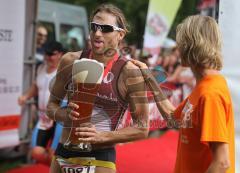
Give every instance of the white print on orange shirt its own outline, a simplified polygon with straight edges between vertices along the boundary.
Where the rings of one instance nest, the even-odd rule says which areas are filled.
[[[191,114],[193,111],[193,106],[189,101],[188,99],[182,111],[183,119],[182,118],[183,125],[182,123],[182,128],[188,128],[192,127],[192,126],[191,122],[192,124]]]

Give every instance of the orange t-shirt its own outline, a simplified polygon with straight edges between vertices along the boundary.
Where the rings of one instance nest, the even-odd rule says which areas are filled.
[[[234,118],[231,98],[227,84],[223,76],[221,75],[209,75],[200,80],[199,82],[187,99],[182,102],[176,110],[174,114],[178,124],[181,125],[178,143],[177,157],[175,167],[175,173],[205,173],[209,166],[212,160],[212,153],[209,147],[209,142],[223,142],[229,144],[229,149],[231,166],[227,173],[235,173],[235,164],[234,129]]]

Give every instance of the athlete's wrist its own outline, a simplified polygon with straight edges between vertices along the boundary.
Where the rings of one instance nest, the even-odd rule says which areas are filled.
[[[111,132],[106,132],[102,131],[104,132],[99,132],[99,142],[98,140],[99,144],[106,144],[110,142],[109,133]]]
[[[100,141],[99,139],[98,144],[109,145],[116,145],[114,144],[118,142],[114,142],[115,138],[114,131],[102,131],[104,132],[99,132],[99,137]]]
[[[153,92],[154,98],[156,102],[159,102],[167,99],[166,95],[164,93],[160,87],[157,81],[156,81],[154,76],[149,72],[144,72],[149,76],[145,78],[144,76],[144,78],[146,82],[146,83],[151,91]]]
[[[146,80],[151,77],[152,73],[151,75],[151,70],[147,68],[144,69],[140,68],[142,74],[144,79]]]
[[[53,119],[55,122],[59,122],[64,124],[65,125],[69,124],[70,126],[71,120],[69,116],[69,111],[67,110],[70,110],[66,107],[60,107],[56,108],[56,109],[53,114]]]

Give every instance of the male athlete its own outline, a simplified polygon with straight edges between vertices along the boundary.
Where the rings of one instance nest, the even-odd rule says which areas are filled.
[[[115,163],[116,155],[114,146],[118,143],[127,142],[146,138],[148,134],[148,106],[146,94],[146,90],[143,77],[139,68],[118,53],[118,47],[120,42],[124,37],[128,31],[126,21],[124,16],[120,9],[112,5],[104,4],[96,8],[92,15],[90,25],[90,38],[92,50],[88,51],[71,52],[64,55],[58,69],[58,73],[51,89],[51,94],[48,105],[48,115],[52,120],[63,122],[64,127],[61,140],[56,150],[55,158],[52,162],[51,172],[68,172],[75,171],[75,172],[84,170],[99,173],[116,173]],[[74,61],[83,58],[87,58],[96,60],[104,64],[104,78],[97,93],[91,117],[91,124],[84,124],[78,128],[76,133],[79,137],[79,142],[90,143],[92,146],[92,152],[73,151],[63,146],[68,141],[71,128],[71,124],[72,120],[77,120],[82,116],[77,113],[78,106],[71,101],[71,92],[67,92],[71,85],[72,73],[72,68]],[[118,129],[118,125],[121,121],[122,116],[129,106],[132,115],[133,125],[122,129]],[[69,103],[67,108],[60,108],[60,102],[67,94]]]

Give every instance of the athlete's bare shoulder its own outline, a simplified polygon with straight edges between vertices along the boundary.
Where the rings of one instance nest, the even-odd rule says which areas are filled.
[[[121,70],[118,81],[118,85],[117,86],[120,94],[122,98],[126,99],[127,94],[128,90],[127,92],[128,85],[128,81],[132,73],[137,73],[133,71],[136,70],[138,70],[138,67],[131,62],[129,61],[124,65],[123,70]]]
[[[127,94],[137,91],[144,91],[144,80],[141,72],[138,66],[137,66],[130,61],[128,61],[121,72],[119,79],[119,83],[118,87],[122,97],[125,98],[126,98],[126,94],[129,93]],[[137,89],[136,87],[137,85]]]
[[[123,74],[126,78],[131,77],[142,77],[141,71],[140,71],[139,67],[134,64],[130,61],[128,61],[124,67],[122,73],[123,71]]]

